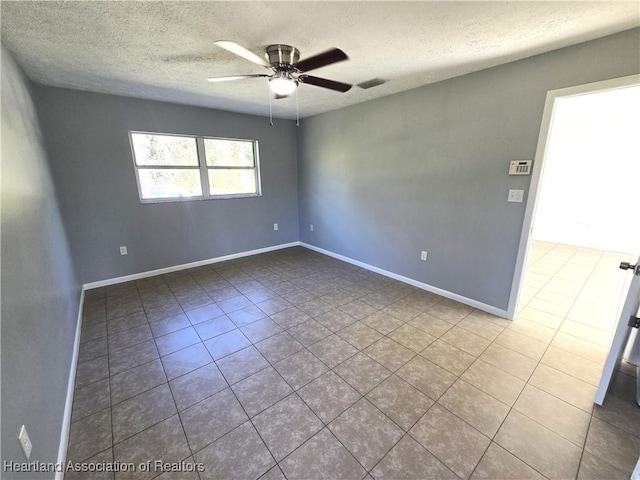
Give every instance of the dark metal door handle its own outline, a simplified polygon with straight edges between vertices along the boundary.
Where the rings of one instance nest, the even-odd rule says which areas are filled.
[[[636,275],[640,275],[640,263],[636,264],[637,265],[632,265],[628,262],[621,262],[619,266],[620,269],[625,270],[632,270],[632,272]]]

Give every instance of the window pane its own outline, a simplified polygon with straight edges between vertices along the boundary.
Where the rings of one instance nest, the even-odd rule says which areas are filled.
[[[135,160],[137,165],[161,166],[198,166],[198,159],[196,141],[195,137],[188,137],[148,134],[132,133],[131,137],[135,155]]]
[[[204,138],[206,162],[208,166],[227,167],[254,167],[254,158],[253,141],[227,140]]]
[[[199,170],[195,169],[139,169],[138,173],[141,191],[143,199],[166,198],[173,198],[202,196],[202,191]]]
[[[257,194],[257,187],[256,183],[255,170],[244,170],[208,169],[210,189],[211,195],[223,195],[246,194]]]

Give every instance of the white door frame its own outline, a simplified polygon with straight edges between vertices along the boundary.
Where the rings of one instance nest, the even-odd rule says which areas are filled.
[[[526,262],[528,256],[532,230],[532,225],[535,215],[548,148],[556,101],[558,99],[617,89],[634,85],[640,84],[640,75],[636,74],[629,76],[555,90],[548,91],[545,104],[530,184],[528,194],[522,230],[507,313],[507,318],[511,320],[515,319],[520,298]]]

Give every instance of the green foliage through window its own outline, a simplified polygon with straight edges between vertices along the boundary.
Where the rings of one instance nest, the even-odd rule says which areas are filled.
[[[130,136],[140,197],[143,202],[171,201],[191,199],[241,197],[260,195],[258,166],[257,161],[257,142],[250,140],[239,140],[177,135],[131,132]]]

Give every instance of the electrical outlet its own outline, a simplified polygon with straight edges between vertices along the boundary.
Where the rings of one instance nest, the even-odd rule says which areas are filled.
[[[26,426],[22,425],[18,437],[18,439],[24,454],[27,460],[29,460],[32,449],[32,443],[30,439],[26,430]]]
[[[426,261],[427,259],[427,251],[421,251],[421,255],[420,258],[422,261]]]
[[[273,226],[274,231],[278,231],[278,227],[279,228],[277,223],[274,223]]]
[[[120,246],[120,254],[123,255],[127,255],[128,251],[127,253],[127,247],[125,246]]]
[[[314,225],[312,224],[310,224],[310,231],[314,231]]]

